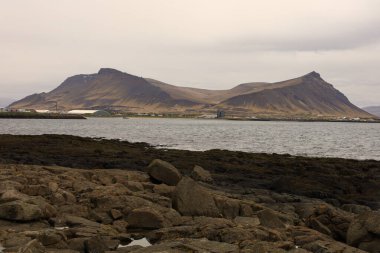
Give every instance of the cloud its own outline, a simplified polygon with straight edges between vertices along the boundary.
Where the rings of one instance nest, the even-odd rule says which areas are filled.
[[[31,93],[51,90],[69,76],[80,73],[94,73],[101,67],[113,67],[133,74],[155,78],[173,84],[216,89],[229,88],[239,83],[253,81],[278,81],[298,76],[315,70],[341,90],[354,102],[360,104],[380,104],[379,98],[372,94],[380,94],[377,66],[380,66],[380,0],[320,0],[316,1],[294,0],[281,1],[275,0],[260,1],[256,0],[195,0],[191,1],[179,0],[112,0],[70,0],[60,1],[38,0],[31,1],[15,0],[3,0],[0,12],[0,86],[4,97],[22,97]]]

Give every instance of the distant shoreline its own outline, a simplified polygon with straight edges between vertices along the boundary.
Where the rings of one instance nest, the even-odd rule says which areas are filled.
[[[61,114],[41,113],[36,113],[24,112],[26,113],[18,112],[0,112],[0,119],[86,119],[84,116],[80,115]]]
[[[285,119],[277,118],[227,118],[229,117],[221,118],[209,118],[187,117],[182,117],[178,116],[174,117],[160,116],[134,116],[128,115],[127,117],[119,116],[114,116],[113,118],[117,117],[129,119],[127,118],[138,118],[159,119],[186,119],[207,120],[220,120],[241,121],[271,121],[292,122],[331,122],[354,123],[380,123],[380,119],[378,120],[363,120],[365,119],[357,120],[347,120],[325,119],[289,119],[283,118]]]
[[[295,119],[289,118],[233,118],[226,117],[222,118],[204,118],[193,116],[194,117],[174,116],[149,116],[127,115],[128,116],[117,115],[106,117],[93,116],[89,115],[87,116],[72,114],[43,113],[17,112],[0,112],[0,119],[76,119],[99,118],[122,118],[126,119],[133,118],[159,119],[185,119],[208,120],[218,120],[241,121],[269,121],[292,122],[318,122],[351,123],[380,123],[380,119],[375,119],[369,120],[363,119],[357,120],[341,119],[343,120],[331,119],[318,119],[312,118],[308,119],[296,118]]]

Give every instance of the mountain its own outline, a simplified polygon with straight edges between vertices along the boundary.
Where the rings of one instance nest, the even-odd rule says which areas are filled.
[[[362,108],[364,110],[369,113],[374,115],[380,117],[380,106],[371,106]]]
[[[372,118],[373,116],[352,104],[344,95],[322,79],[318,73],[312,72],[301,77],[281,82],[271,83],[259,82],[245,83],[228,90],[210,90],[176,86],[152,79],[139,77],[108,68],[101,68],[98,73],[85,75],[83,74],[70,77],[55,89],[47,93],[33,94],[10,105],[14,108],[53,109],[57,101],[59,109],[65,110],[74,109],[84,109],[107,108],[118,109],[130,112],[187,113],[213,113],[219,109],[225,110],[229,115],[252,116],[288,117],[292,116],[313,117],[349,117]]]

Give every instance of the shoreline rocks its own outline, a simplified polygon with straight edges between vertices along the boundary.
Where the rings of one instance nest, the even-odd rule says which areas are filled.
[[[315,252],[367,252],[376,253],[380,237],[379,212],[367,210],[366,206],[355,204],[346,204],[336,207],[321,199],[274,191],[266,189],[225,184],[216,176],[212,181],[200,178],[196,182],[193,172],[182,173],[170,163],[156,159],[147,168],[147,172],[115,169],[80,169],[51,166],[23,165],[0,165],[0,244],[5,246],[4,252],[28,252],[32,253],[53,252],[57,253],[152,252],[158,251],[179,252]],[[137,246],[119,247],[121,243],[126,244],[140,238],[147,238],[152,245],[146,248]]]

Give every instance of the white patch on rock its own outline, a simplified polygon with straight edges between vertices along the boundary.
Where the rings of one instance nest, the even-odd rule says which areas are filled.
[[[66,226],[64,227],[56,227],[53,229],[60,230],[64,230],[70,228]]]
[[[121,245],[121,244],[117,247],[120,248],[132,246],[136,246],[134,245],[145,247],[151,246],[152,245],[144,236],[144,238],[136,240],[132,239],[132,242],[126,245]]]

